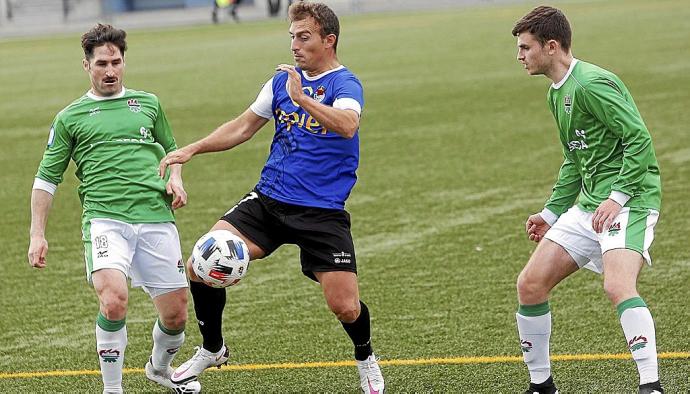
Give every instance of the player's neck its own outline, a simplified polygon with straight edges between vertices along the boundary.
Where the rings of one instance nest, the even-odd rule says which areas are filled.
[[[341,66],[337,58],[332,59],[332,60],[325,62],[318,67],[312,70],[303,70],[307,76],[312,77],[319,75],[331,70]]]
[[[566,54],[555,60],[552,66],[549,71],[545,74],[548,78],[552,80],[554,84],[559,83],[567,74],[572,62],[574,61],[574,58],[570,52]]]

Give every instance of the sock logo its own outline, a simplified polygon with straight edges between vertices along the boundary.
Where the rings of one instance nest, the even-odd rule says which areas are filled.
[[[172,348],[166,349],[166,352],[171,355],[175,354],[179,351],[180,347],[174,347],[176,348]]]
[[[98,352],[99,355],[103,361],[104,362],[109,363],[113,363],[117,361],[120,355],[120,351],[115,349],[103,349]]]
[[[642,348],[646,347],[647,343],[648,343],[647,338],[641,335],[637,336],[634,336],[628,343],[629,348],[631,352],[642,349]]]
[[[528,341],[524,340],[521,340],[521,348],[524,353],[530,352],[532,348],[532,343]]]

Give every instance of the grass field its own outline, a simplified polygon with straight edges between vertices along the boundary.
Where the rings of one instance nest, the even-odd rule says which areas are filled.
[[[545,101],[548,79],[527,76],[515,59],[515,39],[509,34],[514,22],[531,8],[531,4],[434,12],[343,17],[339,59],[359,76],[365,88],[366,104],[360,132],[362,155],[358,183],[348,202],[358,254],[361,295],[372,311],[374,347],[381,359],[392,364],[383,366],[389,392],[448,392],[515,393],[525,389],[528,376],[520,357],[515,322],[515,279],[534,247],[523,234],[526,215],[542,209],[562,160],[554,123]],[[3,225],[0,231],[0,393],[98,392],[100,385],[93,330],[98,303],[85,281],[80,233],[80,209],[72,165],[58,191],[47,228],[49,268],[37,273],[26,264],[30,190],[54,114],[88,89],[88,79],[80,67],[79,35],[0,42],[0,164],[4,170],[0,192]],[[656,319],[658,351],[680,353],[660,361],[661,376],[668,393],[689,393],[690,252],[688,248],[690,156],[690,8],[684,0],[557,2],[573,23],[575,56],[613,70],[626,82],[653,136],[663,178],[664,203],[653,249],[654,268],[645,269],[638,286]],[[318,286],[300,274],[297,247],[285,246],[267,259],[254,263],[243,283],[229,290],[224,323],[233,368],[202,375],[204,392],[323,392],[356,393],[358,389],[355,367],[331,362],[351,361],[351,343],[324,303]],[[291,62],[286,22],[269,22],[130,32],[125,83],[129,87],[154,92],[160,97],[181,146],[195,140],[248,107],[277,63]],[[256,182],[268,151],[273,128],[267,127],[251,141],[229,153],[200,156],[184,167],[189,205],[177,214],[185,256],[202,233]],[[601,290],[601,277],[581,271],[552,292],[552,354],[625,354],[625,341],[614,311]],[[553,362],[554,375],[563,393],[636,393],[637,373],[630,357]],[[150,352],[154,309],[143,291],[131,291],[128,324],[125,388],[128,392],[162,392],[140,372]],[[200,339],[191,307],[187,341],[175,363],[187,359]],[[44,376],[31,374],[46,371],[85,371]],[[294,369],[282,363],[324,363]],[[509,357],[480,361],[475,357]]]

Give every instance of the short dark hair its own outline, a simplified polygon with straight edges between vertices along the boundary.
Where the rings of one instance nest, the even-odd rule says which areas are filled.
[[[115,28],[112,25],[99,23],[82,35],[81,42],[84,53],[86,59],[92,59],[94,48],[110,43],[117,47],[120,51],[123,57],[127,47],[126,40],[126,32],[123,30]]]
[[[512,31],[512,36],[517,36],[523,32],[528,32],[534,36],[542,46],[549,40],[554,40],[560,43],[561,47],[566,51],[570,49],[572,37],[572,33],[570,25],[565,15],[559,10],[555,8],[547,6],[539,6],[517,21]]]
[[[303,20],[311,16],[320,25],[320,34],[323,39],[328,35],[333,34],[337,37],[333,47],[336,52],[340,29],[338,18],[331,8],[322,3],[314,3],[302,1],[294,2],[289,8],[288,13],[288,20],[291,22]]]

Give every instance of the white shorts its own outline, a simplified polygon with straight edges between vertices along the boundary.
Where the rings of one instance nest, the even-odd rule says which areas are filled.
[[[101,269],[117,269],[131,280],[131,287],[142,287],[152,298],[170,291],[188,287],[184,269],[178,232],[174,223],[147,223],[131,224],[112,219],[98,218],[85,222],[82,229],[85,252],[87,279],[91,284],[91,273]]]
[[[623,207],[609,228],[598,234],[592,229],[592,221],[593,213],[583,211],[577,206],[573,206],[567,212],[560,216],[554,226],[549,229],[545,235],[546,238],[562,246],[571,256],[580,268],[584,267],[598,273],[603,273],[603,253],[613,249],[628,249],[636,251],[641,254],[648,264],[651,265],[651,258],[648,251],[654,238],[654,228],[660,214],[657,210]]]

